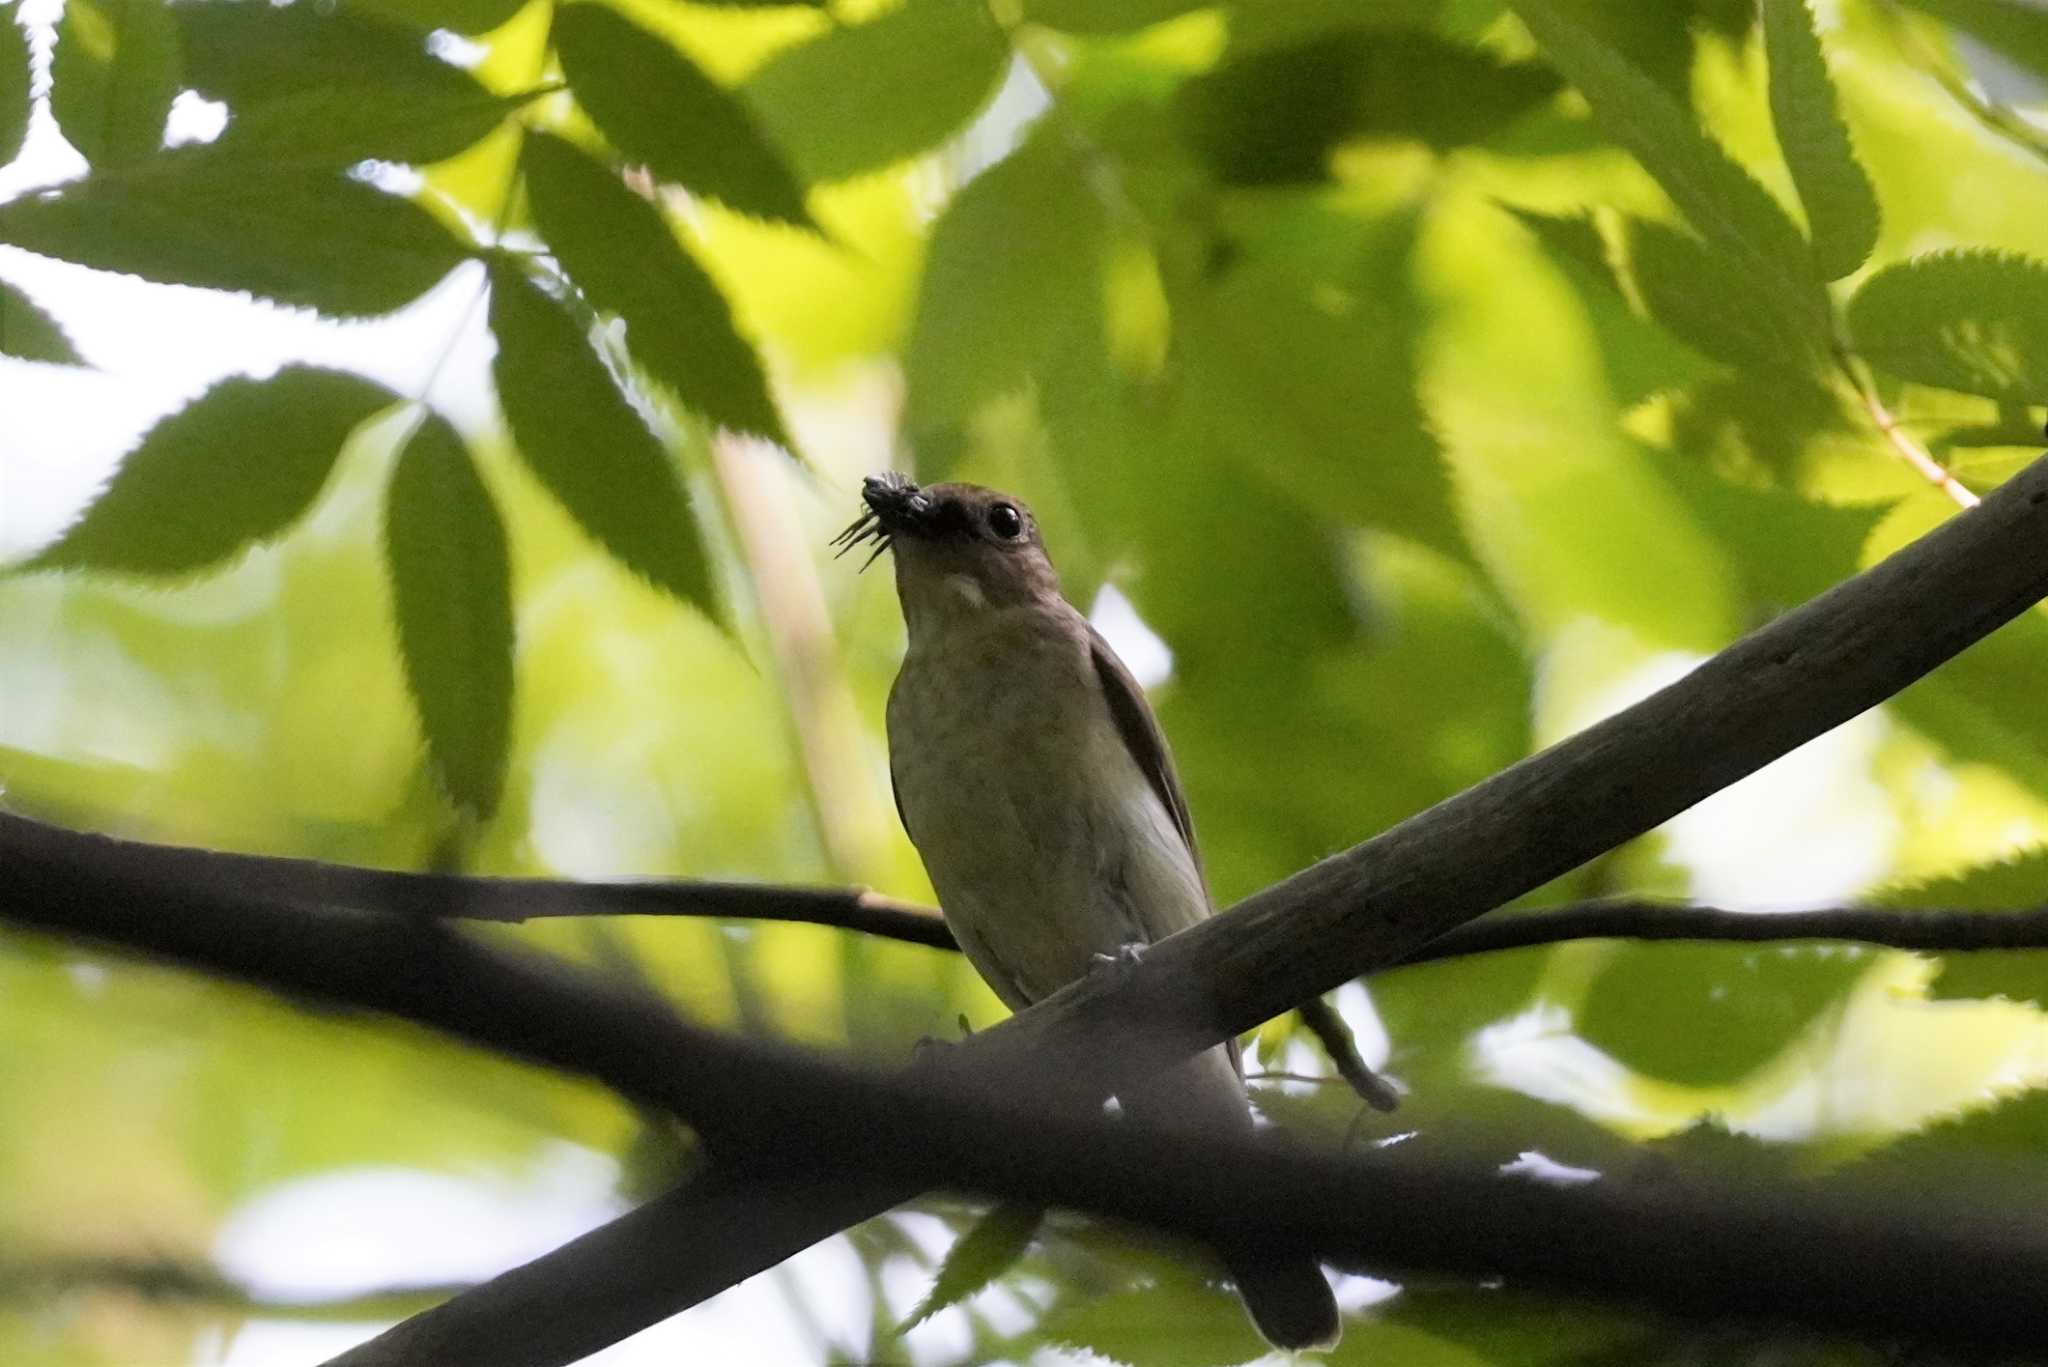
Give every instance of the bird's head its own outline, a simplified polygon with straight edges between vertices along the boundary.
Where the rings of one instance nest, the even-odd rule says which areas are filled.
[[[945,483],[921,487],[894,471],[866,478],[862,492],[867,511],[837,539],[842,551],[867,542],[893,552],[899,597],[913,635],[953,618],[1058,596],[1057,578],[1029,509],[1015,497],[973,484]]]

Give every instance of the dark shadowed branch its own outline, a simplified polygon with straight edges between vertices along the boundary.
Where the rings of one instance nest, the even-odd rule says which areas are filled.
[[[1180,1147],[1201,1165],[1192,1175],[1134,1126],[1114,1130],[1041,1103],[1046,1078],[1105,1085],[1101,1061],[1150,1068],[1244,1030],[1350,978],[1399,961],[1432,939],[1631,838],[1891,695],[2048,593],[2048,461],[2040,461],[1959,517],[1875,567],[1751,635],[1652,697],[1393,828],[1157,945],[1126,971],[1093,976],[943,1054],[943,1065],[914,1080],[860,1074],[803,1052],[693,1028],[643,993],[424,922],[382,914],[270,904],[228,892],[201,895],[56,859],[0,822],[0,914],[43,929],[102,940],[319,998],[388,1011],[533,1061],[590,1075],[691,1120],[721,1156],[804,1155],[809,1163],[858,1165],[879,1179],[842,1188],[849,1199],[797,1210],[742,1250],[722,1244],[730,1223],[694,1224],[673,1281],[641,1274],[633,1305],[606,1298],[605,1334],[645,1326],[918,1189],[939,1184],[1060,1202],[1204,1233],[1227,1225],[1380,1265],[1494,1273],[1595,1294],[1754,1306],[1759,1313],[1869,1329],[1896,1325],[1911,1305],[1916,1329],[1980,1341],[2039,1341],[2035,1234],[1997,1217],[1942,1218],[1896,1201],[1816,1207],[1789,1193],[1658,1193],[1647,1219],[1634,1188],[1506,1186],[1496,1177],[1348,1166],[1263,1145]],[[427,1314],[450,1350],[443,1365],[566,1362],[565,1357],[484,1351],[508,1343],[501,1278]],[[547,1263],[546,1309],[576,1321],[580,1295],[624,1270],[583,1257]],[[724,1209],[750,1211],[788,1180],[727,1173]],[[377,1340],[349,1357],[355,1363],[399,1362]],[[1906,1271],[1889,1284],[1866,1261]]]

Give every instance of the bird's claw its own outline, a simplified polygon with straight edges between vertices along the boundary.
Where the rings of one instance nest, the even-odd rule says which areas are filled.
[[[1148,947],[1141,942],[1126,942],[1118,946],[1114,953],[1095,953],[1090,956],[1089,975],[1110,974],[1121,976],[1128,973],[1140,963]]]

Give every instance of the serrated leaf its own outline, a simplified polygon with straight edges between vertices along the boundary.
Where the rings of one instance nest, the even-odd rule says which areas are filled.
[[[1866,541],[1888,509],[1883,505],[1835,506],[1807,500],[1787,490],[1738,484],[1721,477],[1698,460],[1661,455],[1652,457],[1651,465],[1672,485],[1700,525],[1726,550],[1726,558],[1754,600],[1775,610],[1796,606],[1856,573]]]
[[[224,102],[238,113],[250,107],[320,89],[361,91],[362,98],[409,99],[434,93],[453,99],[482,92],[471,74],[429,54],[426,33],[334,10],[309,0],[277,7],[262,0],[198,0],[171,6],[184,53],[185,82],[209,98]]]
[[[619,389],[577,322],[515,269],[501,265],[492,271],[490,325],[499,348],[492,369],[503,408],[522,459],[572,516],[615,559],[639,576],[699,608],[714,619],[718,616],[710,568],[680,480],[668,454]]]
[[[1907,1181],[1937,1178],[1948,1183],[1984,1175],[1987,1167],[2000,1176],[2011,1176],[2013,1169],[2048,1164],[2048,1091],[2036,1089],[2005,1096],[1932,1124],[1873,1153],[1856,1170],[1896,1177]]]
[[[1603,964],[1574,1019],[1577,1033],[1624,1064],[1659,1079],[1697,1087],[1735,1084],[1781,1053],[1822,1011],[1842,998],[1873,961],[1868,952],[1852,947],[1644,944],[1631,942],[1618,946]]]
[[[745,82],[741,91],[807,182],[833,181],[888,165],[936,146],[971,119],[991,97],[1007,65],[1010,45],[984,5],[948,0],[913,0],[865,24],[839,26],[775,55]]]
[[[708,274],[682,246],[657,208],[628,189],[618,175],[559,137],[537,132],[527,135],[521,160],[532,214],[565,271],[597,309],[617,314],[627,323],[627,345],[634,358],[688,406],[723,426],[789,444],[758,357],[738,332],[729,305]]]
[[[1837,279],[1853,272],[1867,259],[1876,242],[1880,225],[1879,208],[1869,178],[1855,155],[1843,121],[1807,0],[1762,0],[1762,16],[1769,75],[1769,97],[1777,140],[1806,210],[1815,263],[1825,279]]]
[[[442,29],[473,36],[489,32],[507,22],[525,6],[527,0],[341,0],[342,9],[427,31]]]
[[[944,1309],[976,1294],[1013,1265],[1022,1255],[1045,1218],[1043,1207],[1005,1202],[991,1208],[951,1248],[937,1272],[933,1287],[896,1329],[902,1334]]]
[[[1908,4],[1963,31],[2038,74],[2048,78],[2048,12],[2030,0],[1904,0]]]
[[[1081,153],[1048,136],[1037,136],[959,191],[932,228],[915,314],[904,353],[906,422],[917,433],[964,419],[987,400],[1021,388],[1064,335],[1100,319],[1107,214],[1084,172]]]
[[[1536,63],[1504,63],[1488,53],[1421,32],[1356,30],[1326,34],[1297,45],[1250,53],[1184,85],[1175,105],[1183,135],[1227,183],[1268,184],[1320,179],[1328,174],[1329,153],[1342,142],[1360,137],[1412,138],[1439,152],[1482,141],[1555,94],[1560,84],[1553,71]]]
[[[2048,401],[2048,266],[2031,258],[2001,253],[1972,251],[1931,254],[1889,266],[1867,279],[1848,305],[1847,317],[1856,350],[1874,366],[1907,379],[2024,404]]]
[[[179,48],[176,27],[163,0],[66,0],[51,58],[49,99],[51,112],[68,142],[97,169],[128,165],[153,153],[161,144],[170,107],[179,87]]]
[[[344,168],[365,160],[425,165],[456,156],[489,134],[532,95],[498,96],[480,86],[410,92],[399,98],[381,98],[359,89],[322,86],[256,104],[234,116],[212,149],[218,158],[243,158],[253,175],[278,169]]]
[[[1700,235],[1728,252],[1765,289],[1781,293],[1786,305],[1825,321],[1826,305],[1805,240],[1768,193],[1701,130],[1691,114],[1661,85],[1599,39],[1558,0],[1511,0],[1511,8],[1531,31],[1547,56],[1586,98],[1602,128],[1641,163]]]
[[[2048,905],[2048,849],[2039,849],[1921,883],[1888,886],[1870,900],[1878,904],[1905,907],[1976,909],[1986,914]],[[2048,951],[1985,951],[1945,955],[1930,994],[1937,999],[2004,997],[2048,1007]]]
[[[1626,237],[1630,272],[1647,314],[1707,357],[1772,377],[1817,371],[1827,353],[1827,337],[1820,317],[1800,308],[1786,308],[1784,297],[1767,289],[1727,252],[1681,230],[1647,220],[1629,220]]]
[[[68,365],[84,364],[60,326],[23,293],[5,281],[0,281],[0,353],[22,359]]]
[[[506,537],[498,512],[460,435],[440,416],[428,413],[401,453],[386,495],[385,551],[401,658],[434,769],[450,799],[482,819],[497,807],[503,785],[510,728],[514,634]]]
[[[19,152],[24,140],[31,113],[31,78],[30,55],[25,33],[16,18],[16,5],[0,7],[0,165],[11,162]]]
[[[398,399],[380,385],[350,373],[306,367],[289,367],[266,379],[233,378],[217,384],[187,406],[155,424],[118,468],[107,488],[57,541],[26,562],[29,569],[73,569],[147,575],[189,575],[213,568],[247,548],[275,537],[300,517],[320,493],[346,440],[357,425]]]
[[[130,273],[156,282],[235,290],[341,317],[386,313],[416,299],[464,259],[466,247],[419,205],[342,176],[307,171],[254,176],[238,158],[202,145],[161,153],[144,167],[74,181],[0,203],[0,242],[93,268]]]
[[[562,67],[578,101],[610,141],[629,160],[645,164],[658,177],[744,212],[805,227],[813,226],[800,185],[738,97],[717,84],[671,44],[600,4],[580,3],[562,8],[555,22],[555,40]]]

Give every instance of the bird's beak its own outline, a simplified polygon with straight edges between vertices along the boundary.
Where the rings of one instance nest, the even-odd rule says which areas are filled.
[[[926,527],[931,513],[931,500],[907,477],[893,471],[866,477],[861,494],[868,509],[833,541],[841,555],[859,545],[872,543],[874,548],[863,568],[891,546],[894,537],[899,534],[916,535]]]
[[[930,500],[907,477],[893,471],[867,477],[863,483],[862,498],[886,534],[916,533],[923,529],[931,508]]]

